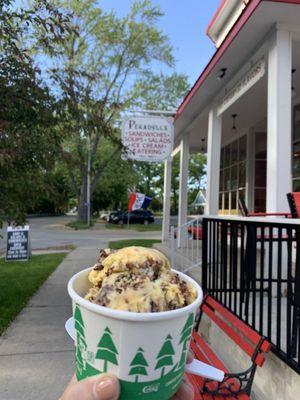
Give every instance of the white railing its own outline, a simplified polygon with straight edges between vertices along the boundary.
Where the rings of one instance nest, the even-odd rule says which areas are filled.
[[[202,231],[202,217],[198,217],[182,225],[175,228],[173,225],[171,228],[170,239],[170,243],[171,261],[173,268],[177,269],[184,272],[187,272],[196,267],[201,267]]]

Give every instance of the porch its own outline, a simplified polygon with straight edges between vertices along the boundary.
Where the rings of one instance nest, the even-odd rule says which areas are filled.
[[[250,326],[272,343],[272,354],[267,362],[267,368],[259,372],[260,377],[255,379],[254,391],[259,399],[270,399],[297,398],[300,388],[300,240],[300,220],[272,218],[246,218],[234,216],[218,217],[204,216],[202,220],[196,219],[177,229],[181,231],[181,242],[173,235],[159,248],[170,255],[174,254],[173,265],[176,269],[184,270],[201,283],[203,289]],[[232,358],[230,343],[224,346],[222,334],[207,321],[203,332],[210,341],[213,348],[220,353],[226,362]],[[198,227],[202,224],[202,240],[194,239],[189,235],[190,227]],[[237,369],[245,367],[242,358],[230,367]],[[271,381],[272,385],[266,385],[266,381]],[[287,393],[291,393],[291,397],[287,397]]]

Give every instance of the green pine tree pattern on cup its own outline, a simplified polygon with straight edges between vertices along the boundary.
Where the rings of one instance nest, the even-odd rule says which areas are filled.
[[[184,369],[185,367],[187,355],[187,345],[190,339],[192,332],[194,321],[194,315],[190,313],[183,328],[181,332],[181,335],[179,345],[182,344],[182,351],[180,361],[178,365],[178,369]]]
[[[179,351],[181,346],[181,352],[177,357],[174,348],[174,337],[178,337],[175,332],[173,338],[169,333],[165,338],[161,340],[159,353],[152,354],[153,359],[151,360],[145,357],[145,352],[142,347],[138,347],[132,361],[128,360],[128,372],[127,379],[120,379],[121,391],[120,400],[131,400],[136,398],[140,398],[144,400],[157,400],[158,397],[162,400],[170,399],[176,392],[183,378],[183,373],[185,366],[189,342],[193,328],[194,318],[194,314],[189,314],[185,321],[181,331],[179,327],[180,338],[178,339]],[[110,326],[106,326],[98,343],[96,342],[91,349],[88,346],[88,342],[86,338],[86,325],[79,305],[75,305],[74,313],[76,341],[76,374],[78,380],[104,372],[108,372],[110,365],[119,365],[119,350],[114,342],[114,331]],[[98,368],[93,368],[94,362]],[[149,375],[154,376],[151,379]]]
[[[92,366],[87,362],[87,346],[85,336],[85,327],[80,309],[78,305],[76,305],[75,310],[74,317],[75,321],[76,343],[76,351],[75,355],[76,367],[76,374],[78,381],[87,377],[95,375],[100,372]]]
[[[84,325],[84,323],[82,317],[81,312],[78,306],[76,306],[74,318],[75,318],[75,328],[77,336],[76,359],[78,366],[79,369],[83,370],[85,366],[85,362],[83,357],[83,353],[87,350],[87,346],[85,338]]]
[[[129,375],[135,375],[135,382],[138,382],[139,375],[142,375],[147,376],[148,374],[146,368],[147,366],[148,368],[148,364],[143,354],[144,350],[140,347],[139,347],[136,354],[130,364],[131,370],[130,368]]]
[[[99,359],[104,361],[103,373],[108,371],[108,362],[109,362],[115,365],[119,365],[118,364],[117,358],[118,352],[114,343],[112,339],[112,333],[108,327],[106,327],[104,331],[104,333],[100,340],[98,344],[98,350],[96,354],[96,359]]]
[[[162,368],[161,371],[161,377],[165,376],[164,375],[166,365],[167,366],[173,366],[173,355],[175,355],[175,352],[171,341],[172,339],[171,335],[169,334],[166,338],[164,343],[159,352],[156,358],[158,360],[155,367],[155,370]]]

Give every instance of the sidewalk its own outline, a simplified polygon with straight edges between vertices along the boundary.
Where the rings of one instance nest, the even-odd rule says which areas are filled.
[[[98,247],[80,247],[68,254],[60,265],[42,286],[0,339],[0,400],[57,400],[74,372],[74,357],[72,341],[67,335],[64,329],[65,322],[71,315],[71,302],[67,292],[66,284],[71,276],[82,269],[90,266],[96,262],[99,249],[107,246],[105,242],[99,241]]]

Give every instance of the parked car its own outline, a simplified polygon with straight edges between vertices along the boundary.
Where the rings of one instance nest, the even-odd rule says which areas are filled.
[[[124,212],[125,211],[114,211],[110,212],[107,218],[107,221],[110,222],[114,223],[115,222],[115,218],[119,218]]]
[[[113,214],[122,212],[124,211],[117,210],[119,211],[115,210],[110,210],[106,211],[103,211],[100,213],[100,217],[99,218],[106,221],[109,221],[110,218]]]
[[[152,212],[148,210],[133,210],[135,211],[126,212],[113,216],[111,221],[112,223],[125,224],[128,222],[128,217],[129,219],[129,223],[133,224],[137,223],[144,224],[154,223],[154,216]]]
[[[203,230],[201,225],[197,226],[199,227],[194,226],[192,227],[188,227],[187,231],[188,237],[193,239],[194,240],[202,240],[203,234]],[[174,232],[174,237],[177,238],[177,229],[175,229]]]

